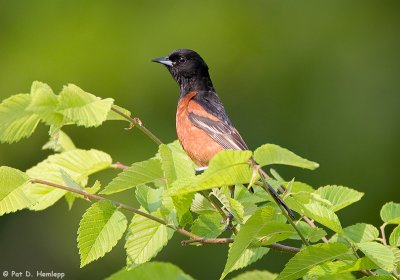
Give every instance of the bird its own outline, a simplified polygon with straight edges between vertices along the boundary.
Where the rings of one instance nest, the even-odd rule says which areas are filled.
[[[249,150],[244,140],[229,118],[222,102],[215,89],[209,74],[209,70],[208,66],[202,57],[195,51],[188,49],[178,49],[171,52],[169,55],[153,59],[150,61],[164,65],[178,84],[180,88],[180,94],[177,107],[176,116],[176,130],[179,142],[186,153],[199,168],[199,170],[206,168],[214,155],[223,150]],[[293,219],[294,214],[273,188],[267,183],[269,193],[278,204],[282,205]]]

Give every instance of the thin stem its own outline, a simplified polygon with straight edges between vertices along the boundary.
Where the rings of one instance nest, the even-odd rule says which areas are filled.
[[[111,166],[116,169],[125,169],[129,167],[129,166],[126,165],[122,163],[118,162],[115,163],[111,165]]]
[[[306,216],[303,216],[303,218],[306,222],[311,228],[316,228],[316,227],[313,221]],[[325,243],[329,243],[328,239],[325,236],[320,239]]]
[[[190,238],[195,242],[198,241],[199,243],[212,244],[221,244],[230,243],[234,241],[230,238],[228,243],[226,238],[221,238],[209,239],[201,237],[180,227],[176,227],[167,223],[167,222],[150,214],[144,212],[125,204],[115,201],[106,198],[98,195],[89,193],[82,190],[73,188],[55,183],[39,179],[31,179],[30,182],[33,183],[45,185],[53,187],[82,195],[84,197],[100,201],[105,200],[109,201],[115,205],[116,207],[124,209],[152,220],[173,229],[183,235]],[[284,245],[277,243],[275,243],[268,246],[272,249],[283,252],[292,253],[297,253],[300,249]],[[182,245],[188,244],[191,242],[183,242]]]
[[[385,231],[386,223],[384,223],[380,228],[382,239],[382,241],[383,245],[387,245],[386,237],[385,235]]]
[[[277,202],[276,203],[281,210],[282,213],[286,218],[298,234],[302,240],[305,245],[307,246],[311,245],[309,243],[298,228],[292,219],[281,204]],[[263,175],[267,173],[265,173],[260,167],[259,172],[260,176],[262,181],[264,185],[264,189],[268,192],[270,192],[268,185],[268,183]]]
[[[145,134],[153,141],[158,145],[163,144],[163,142],[149,130],[144,126],[139,118],[135,117],[133,118],[130,116],[117,109],[117,108],[113,106],[111,109],[112,110],[116,113],[120,115],[126,119],[130,122],[132,126],[135,126]]]
[[[222,244],[233,243],[235,239],[231,238],[201,238],[203,239],[191,240],[184,240],[180,242],[183,246],[194,243],[209,244]],[[301,250],[298,248],[285,245],[278,243],[274,243],[272,244],[264,246],[275,250],[278,251],[295,254]]]
[[[219,204],[213,199],[211,197],[206,191],[202,191],[203,197],[204,195],[214,207],[215,208],[216,208],[221,215],[224,220],[227,221],[228,221],[228,217],[227,215]],[[236,228],[232,223],[232,221],[229,221],[228,228],[232,230],[232,232],[236,235],[238,232]]]

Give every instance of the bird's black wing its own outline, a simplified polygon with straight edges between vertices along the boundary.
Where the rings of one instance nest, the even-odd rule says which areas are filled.
[[[226,149],[241,150],[248,150],[248,148],[244,141],[238,132],[234,127],[227,123],[222,121],[218,121],[212,120],[206,117],[200,116],[193,113],[189,113],[189,118],[192,123],[197,127],[205,131],[211,138],[222,146]]]

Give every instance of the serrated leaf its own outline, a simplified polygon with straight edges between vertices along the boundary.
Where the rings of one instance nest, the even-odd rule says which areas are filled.
[[[280,164],[293,166],[303,168],[309,169],[313,170],[319,167],[318,163],[310,161],[301,157],[290,151],[277,145],[271,144],[265,144],[257,148],[254,152],[254,158],[256,162],[262,166],[270,165],[275,164]]]
[[[169,228],[164,225],[144,217],[136,214],[133,218],[128,230],[125,247],[127,254],[127,265],[134,266],[144,263],[148,261],[158,254],[172,236],[174,232],[171,228]],[[153,213],[154,216],[160,216],[157,214]]]
[[[269,245],[273,243],[281,241],[287,239],[295,233],[295,232],[291,225],[280,222],[274,221],[268,221],[261,230],[256,237],[257,241],[258,242],[263,246]]]
[[[382,208],[380,212],[381,219],[386,223],[389,224],[400,224],[400,203],[388,202]]]
[[[86,150],[77,149],[49,156],[48,158],[31,168],[25,172],[32,178],[38,178],[58,184],[65,184],[64,180],[61,175],[61,169],[68,173],[69,176],[75,181],[85,187],[88,179],[88,176],[94,173],[110,167],[112,160],[110,156],[104,152],[92,149],[93,150]],[[42,210],[52,205],[60,199],[67,191],[60,189],[40,184],[35,184],[25,187],[24,191],[31,197],[35,199],[38,203],[29,208],[32,210]]]
[[[227,211],[232,214],[236,222],[241,223],[242,223],[244,214],[244,209],[242,205],[236,200],[231,198],[224,193],[219,189],[215,188],[210,194],[211,194],[219,201],[222,206],[221,208],[226,211]]]
[[[231,246],[228,253],[228,258],[223,272],[220,279],[223,279],[236,265],[236,264],[246,249],[249,248],[255,237],[258,236],[261,231],[267,223],[271,220],[275,212],[274,208],[268,206],[260,209],[251,217],[248,220],[245,224],[241,226],[239,233],[235,236],[234,241]]]
[[[377,228],[376,229],[373,225],[362,223],[357,223],[357,224],[347,227],[343,230],[343,234],[352,240],[353,242],[358,243],[367,242],[375,240],[379,236],[379,232]]]
[[[159,152],[161,160],[161,167],[167,182],[167,186],[170,186],[176,179],[183,178],[194,177],[195,173],[193,164],[191,160],[189,159],[187,155],[182,152],[173,152],[166,144],[161,144],[159,147]]]
[[[107,185],[103,191],[101,191],[101,194],[110,194],[123,191],[137,186],[153,182],[159,180],[163,178],[163,173],[161,169],[161,165],[159,159],[149,159],[149,160],[133,163],[129,168],[125,169]]]
[[[359,250],[360,250],[372,261],[381,268],[389,272],[393,270],[395,258],[392,250],[388,247],[376,242],[362,242],[364,243],[360,243],[356,244]]]
[[[79,126],[92,127],[101,125],[107,118],[114,100],[110,98],[102,99],[84,91],[78,87],[70,83],[67,87],[65,85],[58,98],[58,102],[57,111],[67,118],[75,123]]]
[[[208,200],[207,198],[206,198],[202,195],[198,193],[195,193],[193,201],[191,207],[190,211],[200,214],[211,214],[216,212],[216,210],[211,204]]]
[[[189,178],[195,176],[194,167],[193,163],[183,151],[179,150],[175,147],[176,143],[172,143],[168,145],[163,144],[159,146],[159,154],[161,162],[161,166],[168,188],[177,178]],[[190,208],[194,196],[193,192],[185,195],[171,197],[176,210],[179,223],[182,226],[192,221],[192,216],[190,212]]]
[[[316,244],[305,248],[295,255],[285,266],[283,270],[279,275],[277,279],[281,280],[283,279],[288,280],[301,278],[303,276],[311,269],[316,266],[332,260],[340,258],[350,253],[349,249],[346,245],[339,243],[329,243],[327,244]]]
[[[184,273],[181,269],[174,265],[169,263],[155,262],[148,262],[132,269],[131,270],[127,270],[124,268],[105,279],[108,280],[154,280],[163,279],[170,280],[168,279],[185,280],[193,280],[192,277]]]
[[[35,130],[40,120],[39,116],[27,110],[27,108],[31,102],[31,98],[30,94],[18,94],[10,97],[2,101],[0,105],[0,141],[9,143],[16,142],[22,139],[31,136]]]
[[[137,187],[135,191],[136,197],[141,206],[149,212],[154,212],[159,209],[162,203],[162,198],[163,188],[154,189],[146,185],[137,186]]]
[[[201,215],[194,221],[192,226],[191,228],[191,232],[199,236],[206,238],[215,238],[219,236],[224,230],[225,226],[225,223],[221,223],[222,219],[220,214],[218,213],[214,213],[210,214],[207,214]]]
[[[246,249],[245,249],[240,257],[235,263],[231,270],[232,271],[238,270],[248,266],[253,263],[259,260],[269,252],[270,250],[269,248],[261,247],[250,247]]]
[[[234,280],[272,280],[276,279],[277,275],[267,271],[252,270],[254,271],[249,271],[241,274],[231,279]]]
[[[291,198],[288,198],[286,201],[290,208],[291,208],[327,227],[331,229],[336,232],[341,232],[342,228],[338,217],[333,211],[318,203],[310,203],[302,204]]]
[[[52,132],[60,128],[63,124],[64,120],[64,116],[60,113],[56,111],[58,104],[58,97],[53,92],[51,88],[46,84],[41,82],[35,81],[31,87],[31,101],[27,109],[27,110],[37,114],[46,124],[52,126]]]
[[[339,274],[347,272],[359,271],[364,270],[374,269],[378,268],[376,264],[372,262],[369,258],[364,257],[351,262],[347,262],[339,260],[329,262],[313,267],[308,273],[308,275],[315,276],[323,276]]]
[[[351,189],[347,187],[334,185],[327,185],[329,186],[320,187],[314,192],[322,197],[321,198],[328,200],[332,203],[331,209],[335,212],[343,208],[344,208],[353,203],[360,200],[364,194],[355,190]]]
[[[47,149],[52,150],[56,152],[63,152],[71,150],[76,149],[75,145],[71,139],[67,134],[60,130],[59,130],[53,134],[50,138],[48,142],[41,148],[43,149]]]
[[[82,267],[95,260],[102,257],[114,247],[125,231],[127,226],[127,221],[125,216],[109,201],[104,200],[93,204],[84,214],[80,222],[78,233],[78,245],[81,262],[81,267]]]
[[[389,241],[390,245],[398,247],[400,246],[400,225],[399,225],[395,228],[394,228],[390,236]]]
[[[29,177],[23,172],[19,170],[9,167],[5,166],[1,166],[0,169],[0,216],[9,213],[22,209],[34,203],[34,201],[25,194],[23,190],[24,186],[29,183]]]
[[[248,162],[251,156],[251,151],[243,151],[223,150],[211,159],[208,169],[200,175],[190,178],[179,179],[173,183],[173,187],[166,191],[166,195],[173,196],[210,189],[217,187],[246,183],[251,179],[252,173],[252,169]]]
[[[311,193],[315,191],[311,186],[305,183],[297,181],[293,181],[291,185],[291,193],[298,193],[302,192]],[[283,182],[283,186],[286,188],[290,182]]]
[[[296,223],[296,224],[298,228],[305,238],[311,242],[316,242],[320,240],[323,237],[327,235],[326,231],[321,228],[315,227],[311,227],[306,223],[302,221],[300,221]],[[300,236],[296,233],[293,237],[292,235],[292,239],[301,240]]]

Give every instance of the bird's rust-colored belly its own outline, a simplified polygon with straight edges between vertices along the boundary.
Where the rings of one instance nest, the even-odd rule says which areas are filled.
[[[190,112],[194,113],[201,116],[207,117],[214,120],[218,120],[217,118],[204,110],[196,101],[192,99],[196,94],[196,92],[191,92],[179,100],[176,117],[176,125],[177,135],[181,145],[193,162],[199,166],[207,166],[209,161],[215,154],[224,149],[222,146],[217,143],[203,130],[193,125],[188,116]]]

